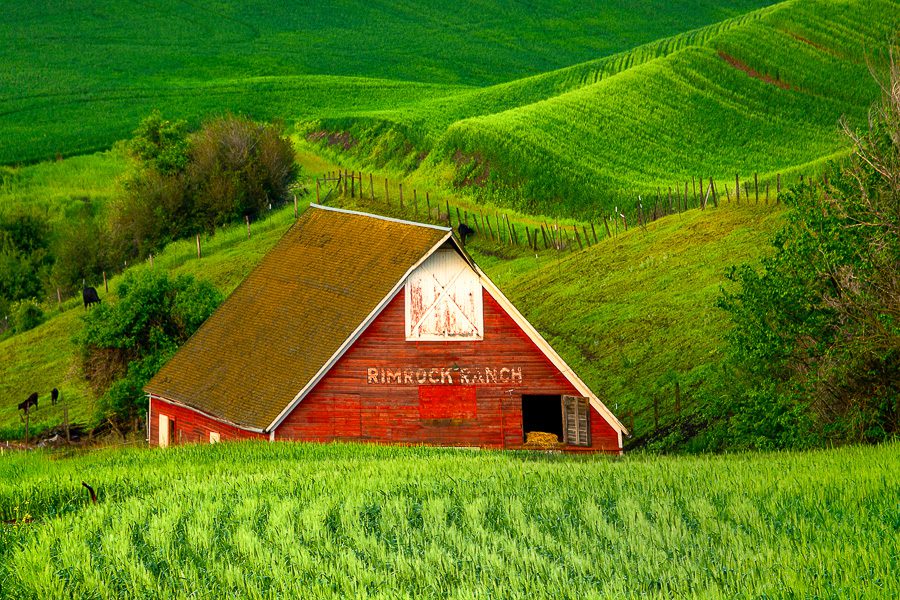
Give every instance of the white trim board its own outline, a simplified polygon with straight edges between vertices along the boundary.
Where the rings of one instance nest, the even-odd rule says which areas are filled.
[[[448,232],[452,232],[452,229],[448,227],[406,220],[375,214],[327,206],[311,203],[310,207],[329,211],[366,217],[391,222],[421,227],[434,229]]]

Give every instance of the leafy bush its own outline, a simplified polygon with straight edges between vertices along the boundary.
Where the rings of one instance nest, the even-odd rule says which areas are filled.
[[[289,198],[289,187],[297,175],[293,148],[280,126],[258,123],[242,117],[228,115],[208,121],[198,132],[189,135],[183,122],[164,120],[157,111],[143,121],[126,147],[135,160],[134,169],[124,181],[125,193],[114,208],[111,224],[117,257],[144,257],[170,241],[204,231],[212,232],[221,225],[248,217],[252,218],[271,205],[281,205]]]
[[[118,301],[94,307],[84,318],[84,327],[76,338],[84,374],[96,393],[102,393],[100,408],[104,416],[126,422],[146,409],[142,388],[146,383],[217,307],[223,296],[210,284],[185,275],[170,278],[166,273],[151,271],[127,272],[117,288]]]
[[[22,300],[13,304],[11,308],[11,328],[16,333],[20,333],[34,328],[44,322],[45,318],[44,311],[38,303],[32,300]]]
[[[731,313],[735,326],[731,336],[732,350],[746,390],[740,420],[766,422],[775,414],[796,425],[805,416],[813,420],[820,438],[841,441],[881,441],[900,432],[900,277],[900,68],[893,66],[884,103],[871,112],[869,129],[859,134],[847,130],[855,145],[855,156],[845,165],[832,165],[824,182],[793,188],[785,200],[793,207],[785,227],[774,239],[775,252],[758,270],[746,265],[732,270],[728,277],[738,285],[736,290],[724,294],[720,305]]]

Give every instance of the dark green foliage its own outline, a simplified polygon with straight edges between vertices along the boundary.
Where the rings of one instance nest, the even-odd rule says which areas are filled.
[[[87,210],[83,210],[57,226],[56,238],[53,248],[54,261],[51,280],[65,296],[78,295],[84,285],[97,285],[101,279],[104,270],[112,271],[119,261],[111,252],[109,245],[109,235],[102,216],[96,216]]]
[[[284,136],[281,125],[260,124],[240,116],[226,116],[209,121],[202,129],[190,138],[190,160],[187,170],[188,186],[196,205],[198,221],[208,232],[223,224],[246,216],[255,217],[270,205],[280,205],[288,200],[288,188],[298,174],[292,143]]]
[[[23,210],[0,215],[0,309],[14,301],[39,296],[43,288],[42,281],[52,263],[52,258],[48,252],[50,241],[50,229],[41,217],[28,211]]]
[[[269,207],[283,204],[289,197],[289,188],[298,173],[290,140],[286,138],[280,125],[262,124],[243,117],[229,115],[208,121],[198,132],[188,135],[182,122],[166,121],[156,112],[142,122],[128,147],[137,163],[124,182],[125,194],[114,206],[111,223],[115,255],[120,258],[142,258],[162,248],[166,243],[201,231],[214,232],[217,227],[247,217],[254,218]]]
[[[164,273],[149,270],[138,272],[127,272],[117,287],[118,302],[100,304],[84,317],[84,328],[77,336],[82,368],[86,377],[96,392],[103,392],[99,407],[105,416],[124,419],[140,414],[146,406],[142,388],[182,343],[186,341],[221,302],[223,296],[212,285],[189,276],[170,277]]]
[[[775,254],[764,261],[760,270],[745,266],[732,269],[728,276],[738,287],[722,296],[721,306],[731,313],[735,326],[730,338],[740,388],[745,389],[736,406],[728,406],[730,427],[739,427],[745,435],[760,435],[772,441],[777,432],[765,432],[774,423],[796,428],[808,419],[821,441],[880,441],[897,434],[900,408],[900,189],[900,73],[895,66],[884,106],[872,111],[869,129],[860,135],[850,133],[856,152],[848,164],[830,166],[825,180],[793,188],[785,200],[792,208],[786,225],[774,238]]]
[[[171,121],[163,118],[159,110],[154,110],[148,117],[142,120],[128,144],[128,149],[135,157],[162,174],[170,174],[183,171],[188,163],[187,123],[182,120]]]
[[[22,300],[12,305],[10,318],[12,330],[16,333],[27,331],[39,325],[44,321],[45,317],[44,311],[37,303],[32,300]]]

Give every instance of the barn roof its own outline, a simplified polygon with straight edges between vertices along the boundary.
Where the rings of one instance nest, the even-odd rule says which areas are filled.
[[[406,275],[452,235],[451,229],[312,205],[232,294],[146,386],[146,392],[175,401],[244,428],[265,431],[328,364]]]

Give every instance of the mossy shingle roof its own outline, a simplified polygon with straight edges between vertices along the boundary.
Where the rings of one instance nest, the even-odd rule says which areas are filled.
[[[450,233],[449,229],[409,223],[374,216],[314,206],[307,210],[232,294],[146,386],[147,392],[200,410],[241,427],[266,430],[414,265]]]

